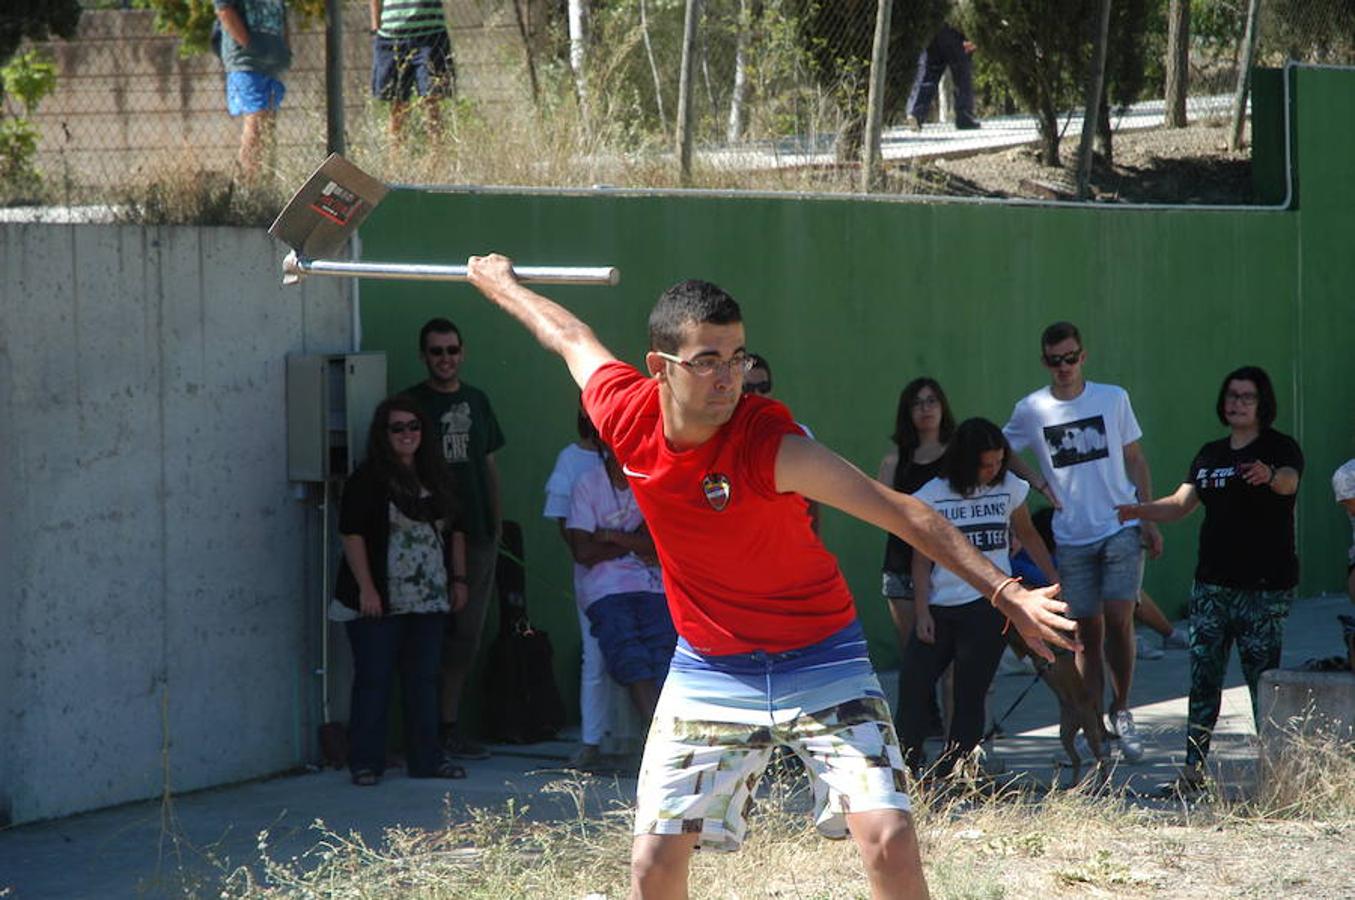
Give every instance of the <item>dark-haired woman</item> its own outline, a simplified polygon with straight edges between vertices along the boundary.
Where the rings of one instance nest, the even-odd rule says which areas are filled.
[[[923,376],[910,381],[900,392],[891,442],[896,446],[882,460],[877,478],[881,482],[901,492],[911,494],[940,474],[941,459],[955,430],[955,420],[944,391],[935,379]],[[882,569],[882,594],[887,600],[901,651],[906,647],[914,630],[912,547],[891,533],[887,538]],[[929,728],[934,734],[942,731],[942,721],[934,690],[927,703]],[[895,729],[901,730],[900,709],[895,708]],[[900,679],[899,707],[902,707],[902,683]]]
[[[456,524],[456,507],[451,478],[436,441],[424,439],[432,430],[415,400],[399,394],[379,404],[369,430],[367,459],[344,484],[339,523],[343,552],[331,618],[344,620],[353,655],[354,675],[349,723],[349,766],[354,785],[375,785],[384,771],[389,699],[394,673],[400,671],[403,698],[407,771],[411,778],[461,778],[465,770],[444,757],[438,746],[438,684],[443,636],[448,612],[461,609],[467,601],[464,533]]]
[[[917,553],[912,562],[915,616],[914,632],[904,652],[900,676],[901,739],[907,763],[915,774],[919,774],[925,761],[923,746],[927,733],[926,702],[941,671],[954,664],[954,709],[945,747],[931,774],[947,777],[956,764],[975,750],[982,736],[985,696],[1004,648],[1003,618],[986,598],[979,595],[962,579]],[[959,424],[942,462],[942,474],[921,487],[913,494],[958,527],[983,554],[1004,571],[1010,572],[1008,536],[1013,531],[1051,583],[1059,580],[1049,554],[1024,504],[1029,486],[1008,470],[1010,448],[1000,428],[988,420],[974,417]]]
[[[1179,520],[1202,504],[1205,508],[1190,606],[1191,676],[1186,761],[1179,786],[1197,789],[1204,780],[1203,766],[1220,708],[1224,675],[1232,644],[1236,642],[1243,672],[1251,694],[1254,718],[1257,713],[1257,686],[1261,672],[1279,665],[1284,624],[1298,579],[1295,537],[1295,498],[1305,461],[1297,442],[1271,427],[1278,409],[1270,377],[1260,367],[1246,366],[1229,373],[1223,380],[1216,402],[1216,416],[1229,431],[1227,436],[1203,445],[1192,461],[1183,482],[1173,495],[1148,502],[1118,507],[1121,521],[1137,518],[1159,522]]]

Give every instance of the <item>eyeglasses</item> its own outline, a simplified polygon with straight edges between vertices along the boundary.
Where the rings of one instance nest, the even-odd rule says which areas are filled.
[[[772,386],[770,381],[765,381],[761,382],[744,382],[742,389],[742,393],[746,394],[750,393],[763,394],[763,395],[770,394],[772,390]]]
[[[913,399],[910,404],[910,408],[915,409],[924,409],[939,406],[941,401],[937,396],[921,396]]]
[[[425,347],[425,352],[429,355],[434,357],[451,356],[459,356],[462,350],[462,346],[435,346]]]
[[[392,434],[402,434],[406,432],[416,433],[421,432],[422,428],[421,422],[417,419],[408,421],[391,423],[388,427],[388,431]]]
[[[702,356],[694,360],[684,360],[677,356],[659,351],[655,351],[656,355],[668,361],[678,364],[700,377],[711,377],[718,371],[728,374],[738,373],[745,374],[751,370],[754,365],[754,360],[749,354],[738,353],[727,360],[720,360],[712,356]]]
[[[1064,365],[1070,366],[1075,365],[1080,361],[1083,353],[1083,349],[1077,349],[1079,350],[1060,355],[1056,354],[1045,354],[1043,358],[1046,366],[1050,368],[1057,368]]]
[[[1241,404],[1247,406],[1255,405],[1259,399],[1258,394],[1253,392],[1238,392],[1228,391],[1225,395],[1226,401],[1233,401]]]

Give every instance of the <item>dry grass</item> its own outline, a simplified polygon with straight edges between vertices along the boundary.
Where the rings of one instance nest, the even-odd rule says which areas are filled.
[[[1197,895],[1329,898],[1349,897],[1349,860],[1355,857],[1355,747],[1327,740],[1301,736],[1273,768],[1262,789],[1243,801],[1212,797],[1144,802],[1122,795],[975,791],[917,792],[915,811],[928,878],[935,898],[1040,898],[1093,895],[1170,896]],[[326,897],[343,898],[622,898],[628,881],[629,812],[620,808],[597,816],[584,814],[587,782],[561,780],[546,790],[572,798],[579,813],[566,821],[534,822],[521,807],[472,811],[468,819],[441,831],[389,830],[380,846],[370,846],[355,835],[338,835],[316,821],[317,844],[302,856],[284,861],[270,858],[267,833],[260,836],[260,865],[231,872],[213,892],[228,898]],[[693,897],[865,897],[866,885],[852,844],[822,840],[808,822],[803,782],[775,781],[754,814],[749,841],[738,854],[698,854],[691,869]]]

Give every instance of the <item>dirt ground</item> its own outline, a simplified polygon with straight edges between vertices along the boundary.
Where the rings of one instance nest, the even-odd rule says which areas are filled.
[[[1184,129],[1161,128],[1116,134],[1113,145],[1113,163],[1108,165],[1098,156],[1093,173],[1093,192],[1098,202],[1239,205],[1253,203],[1250,147],[1228,151],[1226,123],[1201,122]],[[1041,166],[1034,145],[955,159],[940,159],[891,172],[889,189],[904,193],[1003,198],[1070,199],[1074,174],[1072,167],[1078,136],[1068,133],[1061,143],[1062,168]]]

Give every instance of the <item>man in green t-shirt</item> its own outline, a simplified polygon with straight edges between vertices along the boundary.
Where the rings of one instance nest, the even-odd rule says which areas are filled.
[[[467,572],[454,574],[467,580],[469,599],[464,609],[448,618],[453,627],[442,649],[441,740],[447,755],[465,759],[483,759],[490,754],[481,746],[471,741],[458,729],[458,713],[466,679],[478,648],[489,598],[493,591],[498,538],[501,530],[499,474],[494,454],[506,443],[486,393],[460,380],[460,368],[465,355],[459,328],[445,317],[428,320],[419,333],[420,357],[427,369],[428,378],[404,391],[420,404],[437,429],[443,453],[452,470],[467,534]]]

